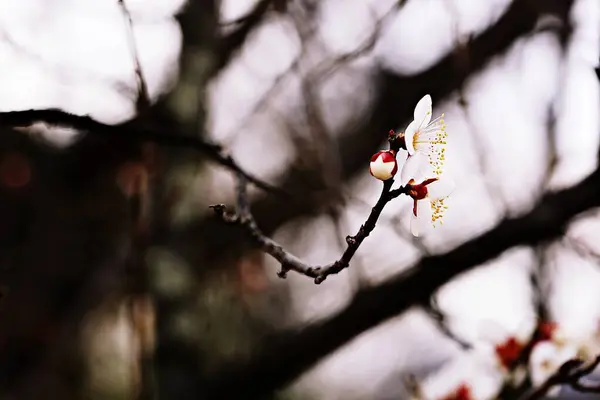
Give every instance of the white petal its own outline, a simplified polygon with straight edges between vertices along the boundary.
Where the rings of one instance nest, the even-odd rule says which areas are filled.
[[[407,150],[409,154],[409,155],[413,155],[415,153],[415,149],[413,145],[414,137],[416,131],[418,127],[418,125],[416,121],[412,121],[407,127],[404,133],[405,141]]]
[[[431,225],[432,210],[431,209],[431,202],[427,199],[417,200],[417,215],[415,216],[414,212],[411,211],[412,218],[411,219],[411,233],[416,237],[422,236],[427,230]]]
[[[573,345],[569,344],[562,346],[558,346],[550,341],[544,341],[537,344],[532,350],[529,361],[530,374],[533,386],[538,387],[544,383],[548,378],[558,370],[563,363],[577,356],[577,347]]]
[[[466,385],[468,387],[473,399],[486,400],[497,398],[499,392],[504,382],[504,376],[501,371],[488,361],[493,359],[493,353],[482,355],[477,354],[473,351],[469,351],[458,354],[440,368],[429,374],[420,382],[419,387],[421,393],[420,399],[441,399],[455,394],[457,389],[462,385]]]
[[[447,197],[452,193],[456,186],[454,180],[449,177],[444,176],[439,179],[427,185],[428,196],[431,200],[435,200],[440,199]]]
[[[422,128],[426,126],[430,122],[432,114],[432,100],[430,95],[426,95],[418,102],[415,108],[414,113],[414,120],[417,124],[417,128]]]
[[[420,153],[415,153],[406,160],[402,168],[401,175],[401,184],[406,185],[410,179],[414,179],[416,183],[421,183],[425,179],[432,176],[429,166],[429,161],[427,157]]]

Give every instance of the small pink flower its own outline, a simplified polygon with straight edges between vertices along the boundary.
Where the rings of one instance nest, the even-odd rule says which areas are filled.
[[[398,167],[395,152],[391,150],[381,150],[375,154],[371,157],[369,170],[371,175],[380,180],[385,181],[391,179],[397,173]]]

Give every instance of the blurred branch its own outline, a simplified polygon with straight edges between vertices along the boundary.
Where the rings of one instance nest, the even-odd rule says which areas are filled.
[[[144,163],[126,163],[121,169],[119,179],[122,189],[129,201],[129,210],[131,225],[129,253],[125,262],[125,272],[126,278],[125,293],[132,329],[133,339],[140,344],[134,365],[137,370],[134,376],[139,377],[138,384],[132,386],[135,392],[133,398],[140,400],[151,400],[156,398],[155,380],[154,376],[153,343],[154,328],[152,314],[152,300],[148,272],[145,257],[151,236],[150,195],[150,189],[151,181],[149,172]]]
[[[567,361],[551,376],[541,386],[525,396],[524,399],[529,400],[540,399],[544,398],[547,393],[553,386],[560,385],[568,385],[577,391],[591,393],[600,393],[600,386],[590,386],[581,382],[581,379],[591,374],[600,363],[600,356],[597,356],[592,362],[587,365],[582,360],[576,359],[572,359]]]
[[[107,125],[99,122],[87,116],[79,116],[57,109],[45,109],[43,110],[31,110],[0,112],[0,125],[11,127],[18,127],[27,126],[37,122],[44,122],[50,125],[55,125],[72,128],[92,134],[106,137],[122,141],[150,141],[163,146],[193,149],[203,153],[216,162],[234,172],[243,174],[247,180],[263,190],[277,194],[278,196],[287,195],[284,191],[265,182],[244,171],[232,157],[221,145],[209,142],[195,136],[191,136],[185,133],[177,126],[172,126],[163,129],[169,132],[165,133],[160,129],[140,127],[133,123],[129,122],[116,125]]]
[[[542,321],[547,321],[549,317],[549,313],[546,305],[547,295],[545,288],[543,286],[543,281],[548,263],[547,250],[548,246],[543,244],[535,247],[535,255],[538,262],[534,267],[530,275],[530,280],[534,298],[534,305],[538,319]]]
[[[381,19],[377,20],[375,28],[371,35],[361,44],[354,50],[337,56],[331,60],[325,60],[308,73],[307,80],[314,80],[313,85],[319,84],[330,77],[337,67],[345,63],[352,61],[358,57],[366,55],[369,51],[373,49],[381,30],[383,21],[391,15],[391,11],[398,8],[393,6]],[[303,44],[300,56],[293,61],[289,68],[275,77],[272,85],[255,105],[248,115],[232,132],[241,132],[243,127],[247,125],[250,117],[259,113],[265,108],[281,86],[290,76],[298,71],[301,57],[305,55],[306,51],[304,43],[308,38],[303,37]],[[239,20],[245,20],[245,16]],[[237,20],[230,23],[237,23]],[[300,28],[298,32],[303,32]]]
[[[225,144],[231,143],[235,139],[244,132],[244,127],[247,127],[251,118],[263,112],[269,104],[276,96],[283,85],[297,70],[300,62],[299,57],[292,62],[288,69],[279,74],[274,78],[271,86],[261,97],[255,104],[250,112],[232,129],[228,135],[228,139],[222,142]]]
[[[61,82],[77,80],[84,80],[88,83],[95,82],[115,88],[120,93],[128,97],[133,97],[135,94],[126,82],[96,75],[88,70],[71,65],[66,69],[59,63],[47,59],[40,54],[27,48],[27,46],[21,43],[10,33],[4,27],[0,27],[0,35],[3,43],[9,45],[12,51],[32,62],[38,63],[43,65],[44,70],[55,76],[57,81]]]
[[[316,66],[308,75],[308,80],[313,82],[318,85],[331,76],[339,66],[348,63],[368,54],[375,46],[382,33],[384,26],[388,19],[396,15],[399,5],[394,5],[379,18],[371,7],[369,10],[373,18],[376,20],[374,28],[368,37],[353,50],[345,53],[340,54],[330,60],[327,60]]]
[[[486,189],[488,195],[491,202],[498,204],[501,211],[501,215],[504,217],[509,210],[509,204],[499,184],[497,179],[490,175],[490,169],[488,165],[490,158],[487,149],[493,147],[484,142],[485,136],[480,134],[471,117],[471,114],[468,108],[468,103],[465,98],[462,88],[459,91],[459,106],[463,113],[470,136],[471,141],[476,149],[475,151],[479,170],[483,179],[481,179]]]
[[[228,35],[224,36],[217,41],[215,54],[216,58],[214,68],[215,75],[228,64],[238,50],[243,46],[251,32],[259,26],[263,20],[274,0],[259,0],[251,11],[245,16],[237,20],[235,24],[240,26]]]
[[[437,287],[450,277],[437,277],[438,273],[445,274],[450,267],[453,276],[514,245],[513,240],[529,236],[528,230],[519,230],[523,225],[524,220],[509,220],[485,237],[469,242],[468,246],[447,254],[445,260],[429,256],[422,261],[429,269],[419,269],[407,279],[390,281],[380,288],[362,290],[351,304],[339,314],[310,326],[300,332],[289,332],[266,339],[253,358],[244,363],[227,365],[209,381],[199,382],[196,378],[199,374],[196,350],[180,340],[163,346],[163,352],[173,358],[177,376],[187,380],[188,386],[198,387],[192,393],[202,393],[202,397],[223,398],[255,398],[284,386],[325,356],[358,335],[389,317],[402,312],[416,302],[426,304]],[[381,134],[412,119],[414,104],[426,93],[430,93],[437,101],[441,101],[464,84],[469,77],[486,67],[490,61],[506,52],[519,37],[534,32],[539,15],[551,4],[560,3],[566,9],[553,13],[565,22],[572,0],[549,0],[544,3],[527,0],[513,0],[499,20],[469,41],[469,72],[457,74],[453,67],[456,62],[455,52],[450,51],[436,63],[426,70],[414,75],[400,76],[396,72],[381,70],[377,77],[376,98],[363,122],[343,128],[344,133],[335,140],[340,153],[341,179],[345,182],[366,171],[367,161],[382,143]],[[187,256],[190,263],[197,265],[197,260],[203,260],[202,265],[231,253],[232,247],[242,248],[248,232],[240,229],[237,237],[217,218],[207,218],[173,232],[170,245],[181,254],[186,254],[186,245],[193,249]],[[302,190],[302,175],[291,168],[282,181],[284,190],[295,193],[295,202],[284,204],[276,196],[268,196],[252,204],[252,213],[265,235],[269,236],[282,224],[294,218],[319,212],[324,202],[332,203],[333,196],[322,197],[316,190]],[[536,226],[543,225],[542,234],[553,233],[553,222],[540,222]],[[197,259],[198,243],[202,243],[207,252]],[[537,210],[537,216],[545,214],[542,208]],[[486,243],[492,246],[482,253]],[[580,198],[576,195],[572,198],[577,202]],[[585,190],[596,190],[588,185]]]
[[[341,180],[346,181],[365,171],[366,162],[382,143],[381,133],[412,119],[414,106],[425,93],[430,93],[438,102],[463,85],[470,75],[476,73],[486,66],[492,59],[506,51],[520,36],[534,31],[539,15],[557,1],[567,9],[555,13],[561,20],[566,20],[569,6],[572,0],[552,0],[537,6],[529,0],[514,0],[497,22],[475,37],[469,43],[469,74],[457,74],[455,69],[456,57],[452,50],[438,62],[428,69],[416,75],[400,76],[393,72],[381,71],[379,75],[378,96],[369,114],[362,123],[350,125],[336,140],[336,146],[339,150],[341,167]],[[281,186],[284,190],[295,193],[296,203],[282,207],[281,200],[270,195],[252,205],[253,214],[267,235],[271,234],[283,223],[297,217],[313,213],[321,207],[323,201],[332,201],[336,196],[323,197],[313,190],[297,190],[300,185],[298,173],[291,169],[282,180]],[[191,231],[193,236],[202,236],[208,247],[218,248],[223,241],[221,236],[214,234],[219,227],[213,219],[207,219],[186,227],[178,236],[187,236]]]
[[[229,213],[224,205],[220,204],[211,206],[217,215],[228,223],[238,224],[244,227],[260,248],[278,261],[281,265],[281,269],[278,275],[282,278],[286,277],[287,272],[294,271],[314,279],[315,284],[321,284],[330,274],[337,274],[349,266],[351,260],[362,243],[372,232],[386,204],[395,198],[406,193],[406,187],[401,187],[392,190],[393,179],[388,180],[383,183],[383,188],[379,198],[365,222],[359,229],[356,235],[346,237],[347,247],[339,259],[324,266],[314,266],[307,263],[285,250],[282,246],[262,233],[258,227],[250,211],[245,177],[238,173],[237,191],[238,195],[237,206],[237,213]]]
[[[307,72],[301,82],[301,90],[306,118],[308,123],[309,130],[313,139],[312,150],[317,158],[319,171],[328,191],[341,192],[340,188],[343,183],[342,174],[342,165],[338,146],[327,126],[320,94],[321,85],[343,66],[359,58],[367,55],[375,46],[382,32],[384,24],[397,10],[397,6],[393,6],[379,19],[374,10],[369,8],[370,13],[375,21],[374,26],[368,37],[360,43],[354,50],[337,55],[331,59],[326,59]],[[297,16],[294,20],[302,43],[302,54],[309,53],[306,49],[310,40],[315,36],[315,30],[310,28],[310,22]]]
[[[576,252],[579,256],[583,258],[594,262],[599,265],[600,261],[600,252],[590,247],[590,245],[575,238],[569,235],[568,235],[563,239],[563,243],[569,248]]]
[[[136,102],[136,106],[138,113],[142,113],[146,111],[150,108],[150,99],[146,82],[145,80],[140,62],[133,29],[133,23],[131,15],[123,0],[117,0],[123,14],[127,31],[127,41],[131,51],[134,64],[134,70],[137,82],[138,90]]]
[[[562,191],[547,195],[527,214],[518,218],[506,219],[489,231],[444,254],[423,258],[416,266],[393,279],[377,287],[361,290],[344,310],[333,316],[305,328],[299,332],[285,332],[267,339],[251,359],[226,365],[205,383],[207,392],[215,399],[243,394],[245,398],[253,398],[283,387],[311,367],[325,355],[337,349],[359,334],[391,317],[407,310],[412,306],[426,304],[434,292],[451,279],[499,255],[506,250],[518,245],[535,245],[555,238],[562,234],[572,218],[580,213],[600,205],[600,170],[596,170],[576,186]]]
[[[423,307],[424,310],[434,322],[442,334],[456,343],[464,350],[472,349],[472,345],[463,339],[454,334],[450,328],[447,324],[447,318],[443,311],[440,308],[436,298],[433,296],[429,304],[424,304]]]

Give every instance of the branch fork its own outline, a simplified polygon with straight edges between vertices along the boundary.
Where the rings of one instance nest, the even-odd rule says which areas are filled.
[[[263,251],[273,257],[280,263],[281,268],[277,275],[284,280],[290,270],[314,279],[314,284],[321,284],[330,274],[336,274],[349,267],[351,260],[362,243],[375,228],[378,219],[387,203],[403,194],[408,194],[408,186],[402,186],[392,190],[394,179],[385,181],[379,198],[365,222],[361,225],[355,236],[348,235],[345,239],[348,245],[338,260],[323,266],[313,266],[303,261],[286,250],[279,244],[262,233],[258,227],[250,211],[247,189],[247,179],[241,174],[237,174],[237,212],[233,213],[228,211],[226,205],[218,204],[209,206],[214,210],[216,216],[220,218],[226,223],[239,225],[247,230],[249,234]],[[391,145],[394,140],[390,140]]]

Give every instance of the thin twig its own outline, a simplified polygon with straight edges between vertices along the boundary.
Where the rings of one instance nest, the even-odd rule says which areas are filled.
[[[215,74],[222,70],[230,61],[236,53],[245,43],[248,37],[262,22],[270,7],[273,0],[260,0],[248,14],[240,20],[238,29],[219,39],[217,46],[217,56],[214,67],[213,73]]]
[[[450,328],[447,323],[447,317],[444,313],[440,308],[435,297],[432,296],[431,300],[429,304],[424,304],[423,309],[435,323],[439,330],[442,334],[456,343],[464,350],[468,350],[472,348],[472,344],[461,338],[454,333]]]
[[[377,18],[373,9],[369,7],[369,11],[375,20],[374,28],[367,38],[362,41],[354,50],[336,55],[333,59],[325,60],[316,66],[309,74],[308,78],[316,84],[319,84],[328,79],[335,70],[341,65],[349,63],[361,57],[365,56],[374,49],[385,28],[385,24],[397,14],[394,12],[398,11],[398,6],[392,6],[379,18]]]
[[[595,386],[590,386],[580,382],[581,379],[591,374],[600,363],[600,356],[597,356],[592,362],[587,364],[583,361],[578,359],[572,359],[567,361],[539,387],[533,390],[522,399],[527,400],[542,399],[551,388],[557,385],[569,385],[574,389],[583,392],[600,392],[600,388]]]
[[[563,243],[568,247],[574,251],[581,257],[594,262],[597,264],[600,262],[600,252],[590,247],[590,245],[575,238],[568,235],[563,239]]]
[[[262,250],[277,260],[281,264],[281,269],[278,273],[278,277],[285,278],[288,271],[294,271],[314,279],[315,284],[321,284],[330,274],[337,274],[349,266],[351,260],[362,243],[374,229],[381,214],[386,204],[401,195],[407,193],[407,186],[401,186],[396,189],[391,189],[395,180],[391,179],[384,182],[378,201],[372,209],[367,219],[360,227],[357,233],[353,236],[346,236],[347,247],[339,259],[326,265],[321,266],[311,265],[290,253],[279,244],[263,234],[257,225],[251,213],[248,198],[246,178],[240,173],[237,177],[237,213],[229,213],[225,205],[219,204],[210,206],[218,216],[228,223],[238,224],[245,228]],[[398,150],[395,138],[390,137],[390,149]]]
[[[423,258],[412,268],[376,287],[365,288],[358,292],[348,306],[338,313],[309,326],[304,327],[301,332],[293,331],[282,332],[257,346],[252,358],[225,365],[214,372],[203,385],[208,398],[235,398],[243,393],[246,398],[254,398],[286,385],[315,364],[325,354],[330,353],[365,331],[390,318],[426,301],[444,284],[459,275],[498,256],[506,250],[519,245],[536,245],[563,235],[566,226],[576,215],[600,205],[600,170],[596,170],[581,182],[571,188],[544,196],[530,212],[522,216],[504,220],[487,232],[445,253]]]
[[[138,88],[138,92],[136,102],[138,113],[141,113],[148,110],[150,106],[150,99],[146,81],[144,78],[142,67],[140,62],[133,29],[133,23],[131,15],[123,0],[118,0],[118,3],[122,11],[127,31],[127,41],[131,51],[134,64],[134,70]]]
[[[324,266],[311,265],[290,253],[279,244],[262,233],[248,210],[247,190],[244,177],[238,173],[238,213],[229,213],[224,205],[220,204],[211,206],[217,215],[221,217],[225,222],[238,224],[246,228],[251,236],[263,250],[277,260],[281,265],[281,270],[277,273],[281,278],[285,278],[288,271],[294,271],[314,279],[315,284],[321,284],[329,275],[338,273],[347,268],[354,255],[364,240],[372,232],[383,209],[387,203],[405,192],[405,187],[391,190],[393,179],[385,181],[379,199],[365,222],[359,229],[356,235],[346,237],[347,247],[339,259]]]
[[[415,237],[411,234],[410,230],[405,227],[402,220],[402,216],[407,207],[412,207],[412,205],[402,205],[395,216],[381,219],[381,223],[384,223],[396,233],[398,237],[409,243],[418,251],[423,255],[427,256],[431,254],[424,242],[419,238]],[[343,196],[357,205],[366,208],[372,207],[364,200],[359,197],[355,196],[350,193],[344,193]]]

